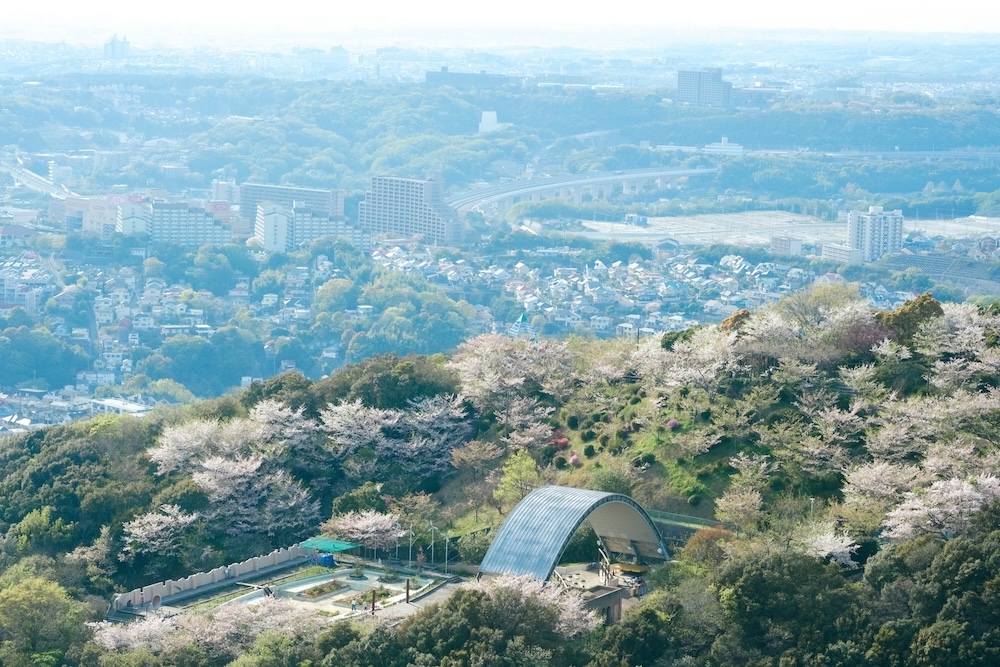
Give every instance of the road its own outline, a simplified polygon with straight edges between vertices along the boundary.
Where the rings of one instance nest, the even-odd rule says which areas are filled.
[[[58,199],[64,200],[68,196],[80,196],[62,186],[58,186],[38,174],[18,165],[8,163],[4,163],[0,165],[0,170],[10,174],[14,179],[23,184],[27,188],[50,195]]]

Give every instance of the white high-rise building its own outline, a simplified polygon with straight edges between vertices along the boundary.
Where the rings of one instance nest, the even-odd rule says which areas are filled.
[[[152,212],[149,206],[131,203],[119,206],[117,212],[115,230],[118,233],[129,236],[148,233],[152,217]]]
[[[153,241],[171,243],[186,247],[197,247],[208,244],[221,246],[232,242],[232,231],[230,227],[216,220],[212,214],[200,208],[193,207],[186,203],[155,202],[147,205],[137,204],[126,204],[118,207],[115,222],[115,230],[126,235],[147,233]]]
[[[254,229],[254,236],[264,250],[270,252],[284,252],[289,249],[291,238],[291,211],[283,206],[267,202],[257,206],[257,210]]]
[[[876,261],[886,254],[898,252],[902,249],[903,229],[903,216],[901,210],[886,211],[880,206],[870,206],[867,213],[854,211],[850,213],[848,226],[849,246],[862,251],[862,260],[866,262]]]
[[[239,188],[241,215],[252,219],[259,205],[264,203],[279,204],[291,209],[297,203],[314,211],[319,215],[335,218],[344,216],[344,191],[251,183],[244,183]]]
[[[370,235],[348,223],[341,217],[332,218],[296,203],[292,209],[269,201],[258,205],[253,236],[264,250],[270,252],[283,252],[295,249],[316,239],[329,237],[346,239],[359,249],[366,250],[370,248]]]
[[[463,226],[457,212],[443,201],[443,189],[440,182],[435,181],[388,177],[372,177],[370,188],[364,201],[359,203],[359,225],[365,230],[373,234],[384,234],[409,236],[422,236],[425,241],[449,244],[461,243]]]

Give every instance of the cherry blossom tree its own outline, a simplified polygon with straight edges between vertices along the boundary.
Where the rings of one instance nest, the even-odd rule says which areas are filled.
[[[519,397],[511,401],[506,410],[498,415],[498,421],[508,430],[503,439],[511,449],[516,450],[524,448],[537,449],[552,437],[554,430],[548,420],[555,408],[540,406],[535,397],[523,398]]]
[[[214,457],[202,462],[202,469],[193,475],[194,481],[207,493],[212,504],[203,513],[211,525],[221,527],[224,533],[234,537],[259,533],[285,537],[284,541],[298,537],[315,525],[319,515],[318,504],[301,485],[283,470],[273,469],[269,472],[262,457],[232,460],[221,457]]]
[[[805,554],[829,561],[846,568],[858,568],[858,562],[853,558],[860,546],[845,532],[836,532],[833,522],[816,522],[806,524],[799,529],[793,540],[793,544]]]
[[[393,410],[368,407],[357,401],[328,406],[322,412],[324,429],[330,436],[329,448],[347,471],[358,479],[370,479],[372,474],[380,475],[396,468],[419,479],[444,475],[450,472],[451,454],[454,449],[464,444],[472,434],[472,428],[461,396],[436,396],[411,402],[407,410]],[[352,465],[366,464],[352,473]]]
[[[912,351],[907,347],[887,337],[872,347],[872,351],[883,363],[895,363],[912,358]]]
[[[915,465],[879,460],[853,466],[846,471],[843,491],[846,503],[865,504],[876,503],[886,509],[900,501],[904,494],[921,484],[925,477],[923,471]]]
[[[669,369],[666,374],[656,379],[658,383],[668,388],[688,386],[702,389],[711,400],[724,373],[736,371],[740,368],[739,359],[734,349],[737,332],[725,332],[715,327],[704,327],[696,331],[689,341],[678,341],[668,353]]]
[[[962,534],[968,529],[973,514],[988,502],[1000,496],[1000,479],[991,475],[982,475],[966,480],[957,478],[936,481],[929,487],[908,492],[900,505],[889,512],[885,523],[886,533],[892,540],[905,540],[921,534],[930,534],[942,537],[949,537]]]
[[[769,456],[753,453],[740,452],[729,459],[730,465],[738,471],[730,479],[731,487],[739,489],[762,490],[766,485],[768,479],[776,467]]]
[[[179,615],[168,617],[162,614],[150,614],[140,620],[126,624],[103,622],[90,624],[97,644],[111,651],[120,652],[144,650],[154,654],[195,644],[203,648],[215,664],[226,664],[250,649],[261,635],[268,631],[276,631],[306,640],[314,639],[321,630],[329,624],[329,620],[304,607],[298,606],[287,600],[273,597],[263,597],[251,604],[222,605],[209,612],[190,611]]]
[[[785,318],[774,309],[756,312],[744,325],[741,329],[735,345],[736,350],[747,362],[756,373],[767,370],[780,358],[795,354],[802,345],[801,331],[799,327]]]
[[[401,537],[405,532],[401,527],[399,517],[395,514],[378,512],[374,510],[366,510],[335,516],[323,524],[323,532],[348,541],[359,543],[370,549],[385,549],[395,544],[397,539]]]
[[[197,467],[197,461],[208,453],[214,451],[214,443],[218,429],[218,421],[192,420],[179,425],[166,427],[158,438],[155,446],[147,451],[147,454],[156,465],[158,474],[163,475],[174,471],[189,472]]]
[[[439,396],[413,401],[404,416],[403,423],[409,439],[404,460],[407,471],[423,479],[435,476],[443,476],[450,472],[451,455],[454,449],[466,443],[472,434],[472,428],[461,396]]]
[[[715,514],[718,520],[736,527],[742,532],[746,533],[755,531],[758,524],[763,515],[762,511],[763,501],[761,493],[755,489],[739,488],[730,488],[716,502]]]
[[[503,449],[496,444],[481,440],[473,440],[460,447],[452,450],[451,462],[454,467],[461,471],[468,470],[472,472],[473,481],[485,476],[487,468],[491,462],[499,458],[503,453]]]
[[[844,384],[854,395],[854,402],[851,410],[856,413],[877,408],[890,398],[891,391],[877,380],[877,370],[875,364],[863,364],[858,366],[848,368],[844,367],[838,368],[838,374],[840,379]]]
[[[198,513],[185,513],[176,505],[160,505],[159,511],[146,513],[124,524],[123,547],[119,558],[124,561],[132,561],[136,556],[147,554],[162,558],[174,557],[180,554],[182,547],[182,538],[187,529],[198,519]]]
[[[395,410],[386,410],[365,406],[358,400],[328,406],[320,412],[324,431],[330,436],[329,445],[333,453],[340,459],[345,459],[360,449],[378,450],[382,448],[386,437],[385,430],[393,428],[400,420],[402,416],[400,412]]]
[[[920,465],[928,476],[940,479],[957,478],[963,478],[975,474],[996,472],[987,468],[989,460],[980,457],[973,442],[969,438],[957,437],[950,440],[932,443]]]
[[[964,387],[976,374],[987,370],[986,365],[978,362],[973,362],[960,358],[945,360],[938,360],[933,363],[931,371],[928,376],[928,383],[943,393],[951,393]]]
[[[264,426],[263,438],[266,442],[275,444],[285,460],[315,464],[328,459],[321,445],[319,424],[304,415],[304,407],[294,410],[272,399],[266,399],[257,403],[249,413],[249,420]]]
[[[485,334],[462,343],[448,365],[459,374],[464,395],[482,412],[502,412],[513,399],[540,393],[563,400],[577,379],[572,355],[565,343],[547,340],[533,342],[522,338],[514,339],[498,334]]]
[[[467,589],[481,592],[483,597],[477,606],[477,613],[489,623],[502,623],[501,627],[509,625],[511,620],[535,616],[525,609],[532,607],[554,610],[557,615],[556,631],[565,639],[583,636],[596,628],[601,621],[594,612],[586,609],[582,597],[573,592],[547,582],[543,582],[529,576],[519,576],[505,574],[471,581],[463,585]]]
[[[678,433],[673,439],[673,443],[677,446],[679,454],[684,457],[692,458],[708,452],[721,441],[722,435],[710,429],[694,429]]]

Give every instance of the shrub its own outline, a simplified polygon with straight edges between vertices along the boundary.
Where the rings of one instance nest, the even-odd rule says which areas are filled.
[[[558,456],[553,459],[554,466],[558,469],[565,469],[568,465],[566,458],[562,456]]]
[[[656,457],[651,453],[646,453],[641,456],[634,459],[632,463],[634,467],[638,468],[644,465],[651,465],[656,462]]]
[[[596,454],[594,446],[591,444],[587,444],[583,450],[586,457],[591,458]]]

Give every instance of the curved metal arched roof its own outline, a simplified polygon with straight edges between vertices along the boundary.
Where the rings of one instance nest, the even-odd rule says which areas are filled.
[[[547,580],[551,575],[574,533],[585,521],[589,521],[595,532],[613,552],[632,554],[637,557],[665,558],[666,550],[658,530],[643,509],[633,500],[625,495],[559,486],[545,486],[533,491],[520,501],[498,530],[479,568],[481,573],[529,575],[540,580]]]

